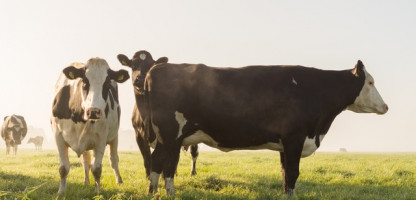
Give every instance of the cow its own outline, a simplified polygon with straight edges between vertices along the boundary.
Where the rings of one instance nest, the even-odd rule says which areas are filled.
[[[201,64],[173,64],[167,63],[156,65],[148,72],[145,82],[145,93],[147,106],[144,110],[150,118],[150,127],[155,133],[157,137],[156,147],[151,156],[152,160],[150,178],[149,193],[157,192],[159,176],[163,173],[166,192],[170,195],[175,195],[174,180],[174,175],[179,159],[180,147],[201,143],[223,151],[268,149],[280,152],[280,161],[282,169],[284,192],[289,195],[295,195],[295,184],[299,174],[299,168],[300,158],[307,157],[317,150],[336,116],[346,109],[358,113],[372,113],[383,114],[387,112],[388,107],[376,89],[373,78],[366,70],[363,63],[359,60],[353,69],[334,71],[301,66],[250,66],[239,68],[219,68],[211,67]]]
[[[95,180],[95,192],[99,194],[100,188],[100,179],[102,171],[102,161],[104,154],[106,145],[109,144],[109,161],[116,177],[116,183],[121,185],[122,181],[119,171],[118,163],[119,159],[117,151],[118,145],[118,131],[120,120],[120,107],[118,97],[118,92],[117,83],[123,83],[130,77],[126,70],[113,71],[105,60],[100,58],[91,58],[85,63],[74,63],[68,67],[64,68],[55,86],[55,93],[52,108],[51,125],[55,138],[58,149],[60,162],[59,173],[61,179],[58,194],[64,193],[66,189],[66,179],[70,169],[70,165],[68,155],[68,146],[76,153],[79,158],[82,154],[82,162],[84,169],[84,183],[89,185],[89,171],[90,168]],[[89,150],[93,150],[95,158],[91,167],[91,158]]]
[[[13,155],[17,155],[18,144],[19,146],[25,137],[27,133],[27,125],[25,120],[23,116],[17,115],[10,115],[12,116],[8,116],[4,117],[4,120],[1,131],[1,137],[5,140],[6,146],[6,155],[10,154],[10,148],[13,148]]]
[[[42,150],[42,146],[44,138],[41,136],[37,136],[35,137],[30,137],[27,143],[30,144],[28,143],[33,143],[35,145],[35,149],[38,150]]]
[[[149,177],[150,173],[151,163],[151,155],[150,146],[154,145],[156,141],[155,135],[152,129],[148,131],[144,131],[144,123],[143,118],[140,114],[139,109],[143,109],[144,103],[144,84],[146,75],[150,68],[155,65],[168,62],[168,57],[161,57],[155,61],[152,56],[148,51],[142,50],[135,53],[132,59],[129,59],[125,54],[119,54],[117,57],[121,64],[128,67],[132,69],[132,81],[136,103],[133,109],[132,120],[132,124],[136,134],[136,141],[138,145],[142,155],[146,172],[146,176]],[[191,172],[191,176],[196,174],[196,161],[199,154],[197,144],[191,146],[192,165]],[[183,148],[187,149],[190,147],[185,147]]]

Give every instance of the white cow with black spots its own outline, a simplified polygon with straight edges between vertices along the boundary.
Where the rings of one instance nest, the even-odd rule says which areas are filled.
[[[66,178],[70,169],[70,165],[68,155],[68,146],[79,156],[82,156],[85,175],[84,180],[85,184],[89,184],[89,173],[90,167],[95,179],[95,191],[98,193],[100,189],[100,178],[102,170],[102,161],[106,145],[108,144],[110,148],[109,155],[110,164],[114,171],[117,183],[122,183],[122,179],[119,172],[118,164],[119,160],[117,151],[118,143],[118,132],[120,116],[120,108],[118,98],[118,94],[117,83],[121,83],[127,80],[130,76],[126,70],[113,71],[104,59],[96,58],[91,58],[86,64],[80,63],[75,63],[64,69],[57,82],[55,88],[55,95],[52,108],[51,125],[56,141],[59,153],[60,164],[59,171],[61,179],[60,185],[58,193],[65,193],[66,185]],[[93,150],[95,158],[91,167],[91,158],[89,150]]]

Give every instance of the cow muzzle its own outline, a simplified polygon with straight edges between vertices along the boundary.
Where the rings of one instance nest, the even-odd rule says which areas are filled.
[[[95,108],[88,108],[86,112],[87,118],[89,120],[96,120],[100,119],[102,114],[101,109]]]

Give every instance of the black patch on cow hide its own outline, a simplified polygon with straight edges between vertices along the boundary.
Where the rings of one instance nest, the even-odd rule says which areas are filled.
[[[58,118],[61,119],[70,119],[76,123],[81,122],[86,122],[83,118],[84,111],[82,108],[81,103],[82,105],[82,100],[80,90],[78,90],[74,93],[73,91],[74,89],[71,85],[66,85],[61,88],[55,97],[52,108],[52,112],[53,116]],[[79,88],[80,87],[81,87],[82,82],[80,81],[77,83]]]

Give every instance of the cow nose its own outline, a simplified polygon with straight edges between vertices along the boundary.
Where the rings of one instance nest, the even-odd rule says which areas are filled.
[[[388,105],[386,103],[384,106],[385,111],[386,113],[389,109]]]
[[[101,115],[101,110],[97,108],[89,108],[87,111],[87,115],[88,119],[90,119],[95,120],[100,119]]]

